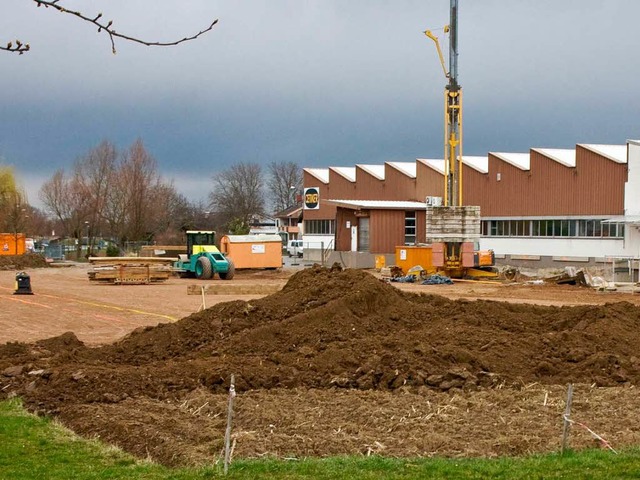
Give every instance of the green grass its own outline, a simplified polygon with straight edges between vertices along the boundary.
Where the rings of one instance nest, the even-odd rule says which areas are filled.
[[[347,457],[318,460],[268,460],[236,461],[231,465],[229,479],[297,479],[301,478],[324,479],[348,478],[367,479],[409,479],[414,478],[447,479],[627,479],[640,478],[640,448],[621,451],[618,455],[602,450],[594,450],[577,453],[571,452],[562,456],[556,454],[523,458],[504,458],[495,460],[405,459]],[[170,469],[134,458],[118,450],[93,441],[82,440],[53,421],[31,415],[23,409],[20,402],[16,399],[0,402],[0,479],[24,480],[43,479],[201,479],[223,477],[221,466],[192,469]]]

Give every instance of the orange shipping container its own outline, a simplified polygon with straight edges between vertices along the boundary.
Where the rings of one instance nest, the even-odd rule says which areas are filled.
[[[259,235],[226,235],[221,238],[220,245],[221,252],[227,255],[233,262],[236,269],[262,268],[267,269],[281,268],[282,264],[282,238],[278,235],[257,234]]]
[[[20,255],[25,253],[25,234],[23,233],[13,234],[15,233],[0,233],[0,255]]]
[[[405,274],[413,267],[419,265],[425,270],[430,271],[434,271],[433,264],[432,246],[396,246],[395,259],[397,266],[401,267]]]

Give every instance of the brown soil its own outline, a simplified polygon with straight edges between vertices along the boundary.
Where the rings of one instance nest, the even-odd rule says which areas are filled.
[[[220,454],[226,419],[226,394],[231,373],[236,379],[235,456],[247,457],[267,455],[300,457],[345,454],[379,454],[399,456],[490,456],[549,451],[558,449],[566,382],[579,383],[574,402],[574,417],[618,446],[639,443],[640,419],[635,415],[640,403],[634,387],[640,384],[640,308],[626,302],[568,307],[528,305],[482,300],[452,300],[434,295],[409,294],[357,270],[338,271],[314,267],[293,275],[282,291],[261,299],[223,303],[175,322],[140,328],[118,342],[95,348],[87,347],[71,333],[29,344],[11,342],[0,346],[0,392],[20,395],[29,409],[58,416],[66,424],[83,435],[98,436],[140,456],[149,457],[169,465],[210,462]],[[571,443],[576,448],[594,445],[588,433],[577,428]]]
[[[49,266],[45,259],[42,255],[31,253],[20,255],[0,255],[0,270],[23,270],[29,268],[40,268]]]

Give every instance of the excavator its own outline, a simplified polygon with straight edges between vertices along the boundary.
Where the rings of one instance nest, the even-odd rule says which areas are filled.
[[[480,237],[480,206],[464,206],[462,192],[462,89],[458,81],[458,0],[450,0],[450,24],[444,27],[444,33],[449,35],[449,70],[445,67],[445,62],[438,38],[428,29],[424,33],[427,37],[434,41],[442,68],[448,82],[445,88],[444,98],[445,102],[444,117],[445,134],[444,141],[444,194],[441,206],[427,206],[427,241],[432,244],[433,266],[440,272],[452,278],[488,278],[497,276],[494,268],[495,256],[493,250],[479,251],[473,249]]]

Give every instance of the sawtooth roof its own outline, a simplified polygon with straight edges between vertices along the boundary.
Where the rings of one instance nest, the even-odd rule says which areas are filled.
[[[395,201],[373,200],[352,200],[330,199],[324,201],[327,203],[346,208],[359,209],[364,209],[407,210],[426,209],[426,203],[414,201]]]

